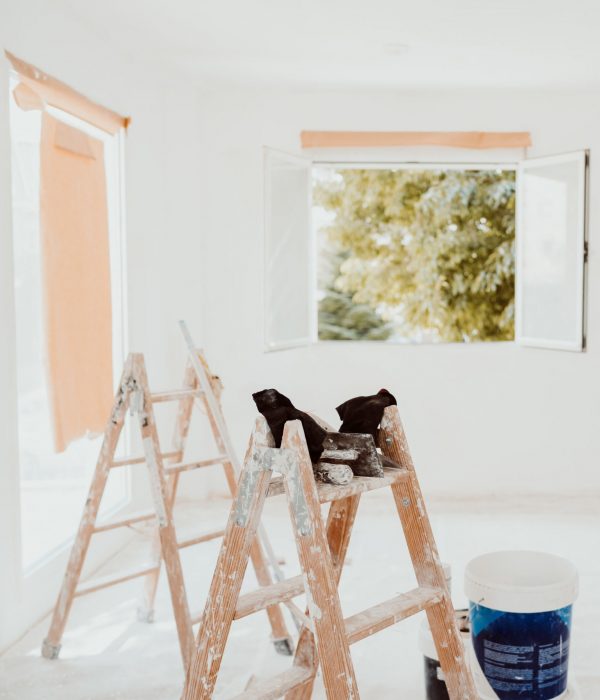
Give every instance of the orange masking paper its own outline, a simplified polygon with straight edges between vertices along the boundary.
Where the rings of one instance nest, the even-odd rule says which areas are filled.
[[[111,134],[117,133],[120,129],[128,127],[130,119],[102,106],[89,99],[64,83],[34,66],[18,58],[9,52],[5,51],[6,56],[13,68],[19,75],[20,83],[28,88],[27,94],[22,87],[20,93],[14,93],[18,105],[25,109],[41,108],[45,105],[50,105],[75,116]],[[39,97],[39,106],[32,104],[31,91]]]
[[[435,146],[474,149],[518,148],[531,146],[531,137],[529,132],[484,132],[480,131],[462,132],[427,132],[405,131],[382,132],[340,131],[301,131],[301,148],[391,147],[420,146]]]
[[[63,451],[71,441],[88,433],[103,432],[112,403],[112,320],[107,193],[102,142],[58,121],[43,111],[40,151],[40,220],[44,319],[47,344],[47,372],[56,451]]]

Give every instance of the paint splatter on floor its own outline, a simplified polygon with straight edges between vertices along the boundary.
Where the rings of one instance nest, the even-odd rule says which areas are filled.
[[[39,657],[39,647],[47,629],[48,619],[38,625],[0,659],[0,699],[11,700],[179,700],[183,677],[166,581],[162,575],[156,606],[156,622],[148,625],[135,620],[141,581],[133,581],[75,601],[59,661],[49,661]],[[465,605],[461,575],[468,560],[485,551],[515,547],[549,550],[573,560],[581,574],[581,596],[574,610],[572,668],[583,700],[597,700],[600,696],[600,669],[595,631],[600,627],[600,560],[591,554],[600,551],[600,509],[597,502],[537,502],[533,513],[532,498],[513,503],[499,499],[465,501],[435,501],[428,503],[442,559],[452,564],[456,607]],[[363,496],[341,584],[341,599],[347,616],[416,585],[390,494],[379,492]],[[417,640],[422,614],[352,646],[352,654],[363,699],[392,700],[400,695],[416,700],[423,698],[422,659]],[[265,614],[256,614],[234,624],[214,698],[223,699],[242,691],[252,676],[260,678],[286,669],[291,661],[274,653]],[[201,609],[218,551],[218,540],[181,551],[192,611]],[[265,518],[276,553],[286,559],[285,574],[293,577],[299,570],[284,497],[268,501]],[[229,503],[217,500],[202,504],[185,504],[178,518],[184,528],[210,529],[225,522]],[[142,562],[147,542],[126,547],[100,574],[110,573],[121,565],[132,566],[134,556]],[[256,584],[250,567],[243,587],[247,591]],[[317,682],[314,697],[319,700],[325,697],[321,684]]]

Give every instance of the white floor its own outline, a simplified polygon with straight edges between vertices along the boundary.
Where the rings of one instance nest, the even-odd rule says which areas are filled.
[[[166,581],[162,578],[156,606],[156,622],[149,625],[135,621],[140,579],[76,600],[64,639],[59,661],[41,659],[38,651],[49,621],[42,621],[0,659],[0,699],[9,700],[175,700],[180,697],[183,677]],[[568,501],[560,498],[539,502],[524,498],[518,503],[493,499],[428,503],[441,557],[453,565],[455,605],[464,606],[466,601],[462,593],[462,576],[466,562],[479,553],[503,548],[543,549],[571,558],[581,573],[581,596],[575,607],[571,670],[584,700],[600,699],[600,645],[597,634],[600,624],[600,502],[593,498]],[[341,598],[346,615],[415,586],[399,523],[389,493],[379,492],[363,496],[341,585]],[[361,695],[365,700],[384,700],[401,697],[411,700],[423,699],[422,658],[417,644],[420,615],[351,647]],[[228,698],[245,688],[253,676],[259,678],[287,668],[290,659],[274,654],[264,613],[235,622],[214,698]],[[218,549],[217,541],[182,550],[191,608],[202,608]],[[284,499],[279,497],[268,502],[264,521],[277,554],[284,558],[286,576],[299,572]],[[184,529],[197,522],[205,530],[225,521],[228,505],[225,500],[201,504],[187,504],[179,519]],[[135,559],[143,560],[145,545],[138,539],[98,573],[106,574],[124,565],[129,568]],[[256,585],[250,569],[244,587]],[[318,684],[314,698],[326,697]]]

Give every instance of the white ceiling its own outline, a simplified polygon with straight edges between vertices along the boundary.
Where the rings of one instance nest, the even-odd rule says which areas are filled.
[[[66,8],[93,30],[138,59],[183,72],[196,83],[225,81],[299,86],[415,88],[442,87],[579,87],[600,86],[600,0],[170,0],[62,0]]]

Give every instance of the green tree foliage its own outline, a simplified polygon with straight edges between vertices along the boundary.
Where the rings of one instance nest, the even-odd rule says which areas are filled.
[[[348,329],[357,305],[365,315],[368,308],[380,325],[370,332],[382,332],[382,340],[391,335],[388,323],[392,323],[396,337],[412,340],[452,341],[507,340],[514,338],[514,269],[515,181],[514,172],[505,171],[341,169],[336,178],[318,182],[315,187],[315,202],[333,215],[333,220],[324,230],[329,250],[339,257],[340,265],[320,305],[320,338],[336,327]]]
[[[334,283],[340,274],[340,267],[343,261],[343,256],[337,255],[332,266],[334,273],[331,277],[325,294],[319,303],[318,331],[320,340],[385,340],[389,338],[393,329],[368,303],[356,303],[351,293],[337,290]]]

